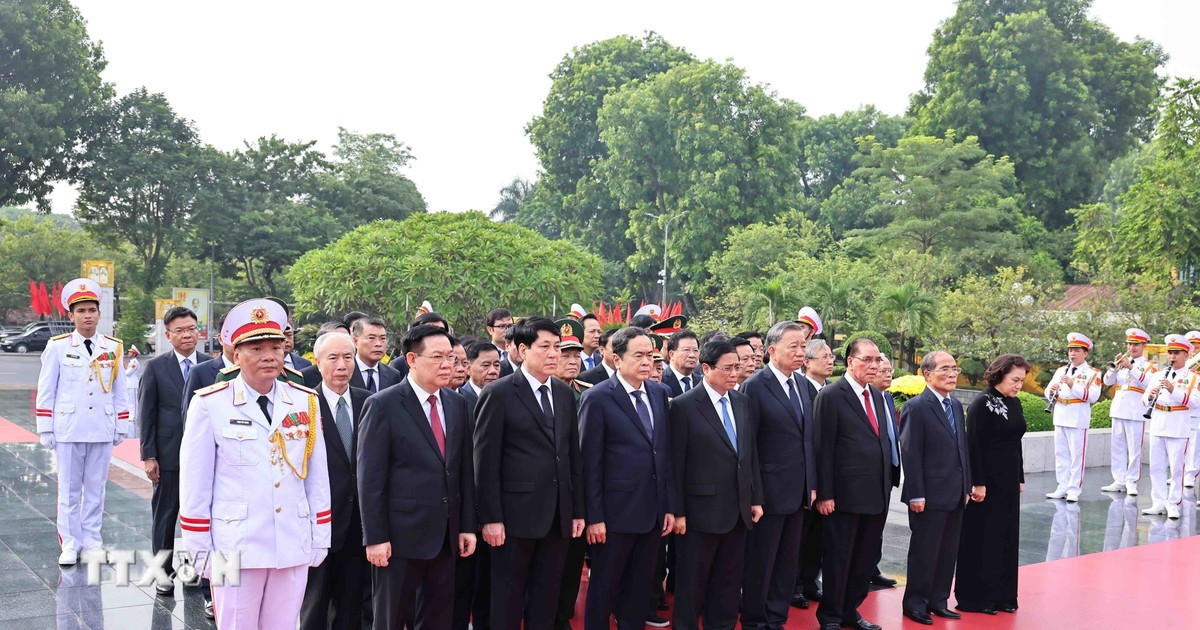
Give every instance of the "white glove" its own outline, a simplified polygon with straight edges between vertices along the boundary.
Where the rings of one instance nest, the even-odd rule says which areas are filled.
[[[54,449],[56,445],[56,441],[53,433],[50,432],[39,433],[41,445],[48,449]]]
[[[119,445],[125,438],[126,440],[127,435],[122,433],[117,433],[114,438],[113,443],[114,446]]]
[[[324,560],[327,556],[328,552],[328,548],[314,548],[313,551],[312,561],[310,563],[310,567],[318,567]]]

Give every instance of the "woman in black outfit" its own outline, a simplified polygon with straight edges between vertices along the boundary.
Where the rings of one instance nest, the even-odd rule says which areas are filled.
[[[972,479],[971,500],[966,508],[962,528],[955,584],[956,608],[961,611],[995,614],[998,609],[1009,613],[1017,611],[1017,583],[1020,497],[1024,480],[1021,441],[1026,429],[1022,406],[1017,398],[1030,364],[1020,355],[1007,354],[999,357],[991,364],[984,376],[989,388],[973,401],[968,410],[966,420]]]

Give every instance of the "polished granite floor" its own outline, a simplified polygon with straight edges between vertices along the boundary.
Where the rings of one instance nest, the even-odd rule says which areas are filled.
[[[59,628],[124,629],[151,628],[213,628],[203,614],[203,601],[198,589],[177,587],[173,597],[156,597],[152,587],[117,586],[113,569],[103,569],[101,586],[87,586],[85,566],[61,568],[56,565],[58,549],[54,523],[56,496],[53,455],[31,441],[0,443],[0,626],[3,630]],[[1184,516],[1177,521],[1137,514],[1150,503],[1148,470],[1143,473],[1140,497],[1102,494],[1097,487],[1109,481],[1106,469],[1088,469],[1082,500],[1076,505],[1042,498],[1054,486],[1052,474],[1029,475],[1023,497],[1020,563],[1029,564],[1195,535],[1196,531],[1195,492],[1186,490]],[[103,527],[105,547],[149,551],[149,483],[116,464],[110,468]],[[897,492],[885,533],[882,571],[903,581],[908,538],[907,518]],[[30,431],[34,426],[29,390],[0,389],[0,416]],[[130,574],[135,581],[140,577],[141,569],[135,563]]]

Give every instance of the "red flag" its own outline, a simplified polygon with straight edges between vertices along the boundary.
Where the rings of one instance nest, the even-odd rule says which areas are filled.
[[[66,314],[63,310],[61,304],[62,286],[61,282],[56,282],[53,290],[52,301],[52,305],[60,317],[64,317]]]
[[[30,278],[29,282],[30,298],[30,309],[34,311],[35,315],[40,315],[40,306],[36,286],[34,281]]]
[[[39,286],[39,296],[41,301],[42,311],[41,315],[50,316],[54,315],[47,289],[43,280]]]

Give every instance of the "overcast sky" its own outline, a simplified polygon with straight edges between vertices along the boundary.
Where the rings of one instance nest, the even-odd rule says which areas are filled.
[[[104,75],[122,95],[142,85],[167,96],[177,113],[195,122],[204,141],[226,151],[240,147],[242,141],[274,133],[288,140],[315,140],[327,151],[341,125],[357,132],[390,132],[411,146],[416,159],[409,171],[432,210],[492,209],[499,189],[517,175],[532,180],[539,166],[523,127],[539,112],[550,84],[548,74],[571,48],[617,35],[655,31],[700,58],[727,59],[746,69],[752,81],[769,84],[779,95],[800,102],[811,115],[837,113],[871,103],[890,114],[903,113],[910,94],[921,87],[927,46],[938,23],[954,12],[953,0],[841,0],[773,2],[628,1],[590,2],[458,2],[213,0],[198,2],[151,0],[74,0],[86,19],[91,37],[102,41],[109,66]],[[1160,43],[1171,57],[1165,72],[1172,76],[1200,76],[1200,44],[1193,27],[1200,22],[1200,3],[1193,0],[1096,0],[1092,13],[1127,41],[1139,35]],[[75,194],[61,189],[54,195],[55,212],[69,212]]]

